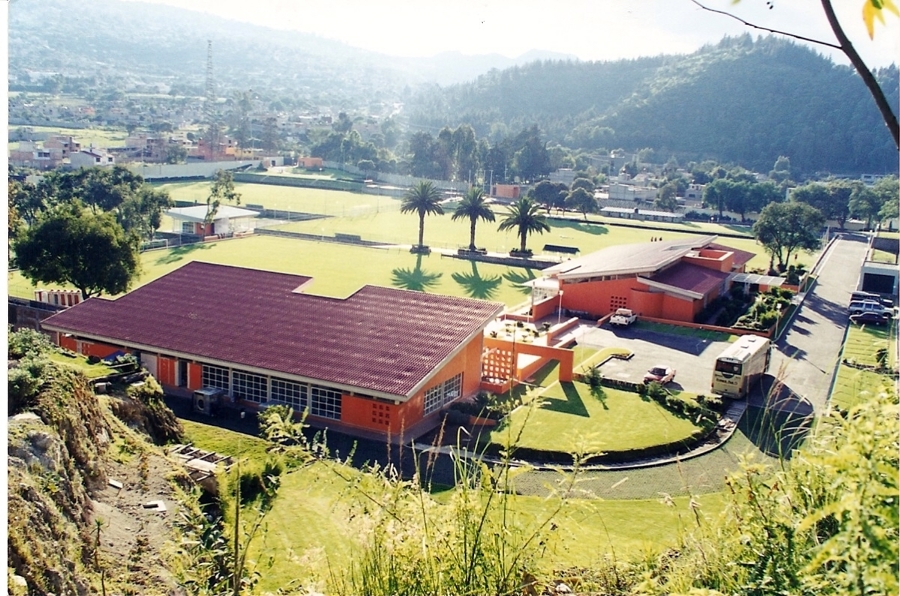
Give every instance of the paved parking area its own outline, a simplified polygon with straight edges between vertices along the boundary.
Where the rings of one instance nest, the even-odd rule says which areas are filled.
[[[676,368],[675,381],[668,386],[699,394],[709,394],[714,361],[730,343],[725,341],[713,341],[690,336],[670,334],[643,327],[639,322],[627,328],[616,328],[582,325],[575,333],[579,344],[598,348],[619,347],[631,350],[635,355],[629,360],[610,359],[600,370],[605,376],[633,382],[641,382],[646,371],[653,366],[664,365]]]

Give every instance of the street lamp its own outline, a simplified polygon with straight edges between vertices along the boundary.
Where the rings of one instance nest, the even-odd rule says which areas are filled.
[[[562,304],[562,300],[564,292],[561,289],[558,293],[559,297],[558,318],[557,325],[559,325],[561,321]]]

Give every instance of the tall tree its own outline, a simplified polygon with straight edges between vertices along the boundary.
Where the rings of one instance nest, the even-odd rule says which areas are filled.
[[[483,190],[477,187],[472,187],[456,208],[451,218],[452,220],[463,219],[470,219],[470,236],[469,251],[476,251],[475,237],[477,220],[481,219],[488,222],[495,222],[495,216],[489,205],[485,202],[485,198]]]
[[[659,193],[655,201],[655,205],[662,210],[674,213],[678,207],[677,196],[677,184],[673,181],[667,183],[660,188]]]
[[[542,180],[533,187],[529,192],[534,201],[538,203],[554,207],[562,207],[568,194],[568,189],[564,183],[554,183],[547,180]]]
[[[526,243],[529,235],[536,232],[541,234],[545,231],[549,231],[550,227],[546,222],[546,218],[540,212],[540,207],[528,198],[522,198],[512,205],[508,206],[508,214],[498,227],[500,231],[511,229],[517,229],[517,235],[520,239],[520,253],[528,253]]]
[[[594,213],[597,209],[597,204],[591,192],[582,187],[578,187],[569,192],[565,201],[566,207],[579,211],[583,216],[585,221],[587,221],[586,213]]]
[[[837,180],[830,180],[825,182],[813,182],[797,188],[791,193],[792,200],[806,203],[818,209],[826,218],[835,220],[842,230],[850,213],[850,198],[855,189],[863,184],[859,181]]]
[[[440,193],[433,183],[426,181],[422,181],[417,184],[408,191],[402,200],[400,209],[402,213],[417,213],[419,218],[418,239],[418,249],[421,250],[425,248],[423,244],[424,226],[424,222],[425,216],[430,214],[441,215],[445,214],[440,203]]]
[[[14,243],[15,261],[24,276],[34,283],[68,283],[78,289],[85,298],[105,293],[116,294],[127,290],[139,272],[139,257],[136,234],[127,234],[111,213],[93,214],[76,201],[59,207],[45,214]]]
[[[754,235],[771,256],[770,263],[777,259],[779,271],[785,271],[791,256],[798,250],[811,251],[821,247],[822,229],[825,223],[825,217],[819,210],[805,203],[792,201],[785,203],[771,203],[764,208],[753,227]]]
[[[214,220],[222,201],[233,202],[239,205],[241,198],[241,194],[236,191],[232,171],[221,169],[216,171],[211,186],[210,193],[207,198],[207,213],[205,219],[205,223],[210,223]]]

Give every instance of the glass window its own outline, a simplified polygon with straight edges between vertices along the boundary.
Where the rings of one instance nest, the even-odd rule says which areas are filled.
[[[202,364],[202,387],[213,387],[221,389],[227,392],[230,392],[229,377],[229,369],[210,365]]]
[[[233,373],[233,394],[235,398],[261,403],[266,401],[268,393],[268,388],[267,377],[261,375],[235,370]]]
[[[341,416],[341,392],[326,387],[315,385],[310,385],[310,415],[339,420]]]
[[[442,397],[442,385],[438,385],[426,390],[425,395],[424,412],[426,415],[440,408],[443,402]]]
[[[461,373],[444,382],[426,390],[425,395],[424,413],[427,415],[435,411],[445,404],[449,403],[457,398],[461,395],[462,381],[462,373]]]
[[[270,398],[275,401],[290,404],[297,411],[301,412],[306,410],[308,406],[308,388],[307,384],[287,380],[274,377],[271,380],[271,391]]]
[[[719,360],[717,360],[715,369],[716,371],[728,374],[741,374],[742,366],[740,363],[735,363]]]

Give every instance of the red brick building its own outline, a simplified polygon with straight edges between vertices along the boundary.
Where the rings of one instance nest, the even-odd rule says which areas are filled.
[[[503,304],[367,285],[344,300],[305,293],[311,277],[197,262],[192,262],[117,299],[91,298],[43,321],[43,330],[55,333],[59,344],[74,351],[104,357],[120,350],[134,353],[168,392],[185,395],[204,386],[222,388],[240,406],[255,407],[267,403],[289,403],[297,410],[309,409],[310,422],[350,432],[412,438],[434,427],[440,409],[456,399],[474,395],[480,388],[484,327],[503,310]]]
[[[543,303],[548,304],[546,287],[556,280],[556,301],[562,308],[600,318],[620,308],[629,308],[640,316],[678,321],[693,322],[696,315],[710,302],[728,290],[735,275],[744,271],[745,264],[755,255],[715,243],[717,236],[704,236],[665,241],[615,246],[558,264],[542,271],[544,278],[536,286],[543,286]]]

